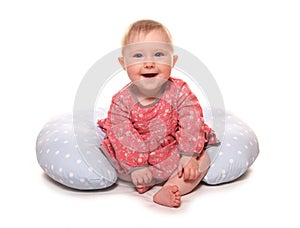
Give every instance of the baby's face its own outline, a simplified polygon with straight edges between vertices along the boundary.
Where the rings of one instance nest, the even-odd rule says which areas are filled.
[[[146,90],[148,89],[150,90],[155,89],[160,87],[169,79],[171,72],[172,68],[177,60],[177,56],[173,56],[173,51],[172,46],[169,42],[167,36],[159,30],[157,31],[155,30],[145,35],[138,36],[131,40],[130,44],[124,47],[123,52],[123,58],[119,59],[121,64],[126,71],[131,81],[139,87]]]

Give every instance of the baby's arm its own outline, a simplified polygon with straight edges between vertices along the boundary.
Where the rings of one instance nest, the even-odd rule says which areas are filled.
[[[198,157],[203,151],[206,140],[205,124],[203,116],[202,109],[196,96],[191,91],[186,83],[183,83],[179,89],[177,100],[178,124],[178,128],[176,132],[176,138],[178,145],[178,149],[181,155],[191,157],[193,156]]]
[[[146,166],[148,158],[148,149],[147,145],[139,133],[134,127],[131,120],[130,115],[130,108],[131,106],[126,103],[118,96],[114,96],[112,102],[106,121],[107,136],[111,142],[112,149],[114,154],[116,158],[123,168],[128,174],[137,168],[140,168]]]

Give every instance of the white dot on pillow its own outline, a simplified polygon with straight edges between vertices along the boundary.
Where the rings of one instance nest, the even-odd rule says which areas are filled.
[[[68,139],[67,141],[66,139],[63,143],[65,144],[69,143]]]
[[[223,154],[223,152],[221,150],[218,154],[220,155],[218,156],[222,156]]]
[[[75,162],[78,164],[79,164],[83,161],[79,159]]]
[[[60,167],[58,170],[60,173],[64,170]]]
[[[51,165],[51,169],[53,172],[54,169],[54,165],[52,163]]]
[[[229,147],[232,145],[229,143],[227,143],[226,146]]]
[[[86,181],[82,178],[80,178],[80,182],[83,183]]]
[[[238,140],[238,137],[234,136],[233,138],[234,140]]]
[[[229,163],[231,164],[235,161],[233,159],[229,159]]]
[[[248,149],[248,145],[244,145],[244,148],[247,149]]]
[[[65,158],[69,158],[71,155],[70,154],[66,154],[65,157]]]
[[[241,155],[242,153],[243,152],[239,150],[238,149],[237,154]]]
[[[71,179],[74,175],[74,173],[72,172],[71,173],[70,171],[69,176]]]
[[[50,153],[50,149],[47,149],[46,153],[49,154]]]
[[[58,155],[60,152],[58,149],[55,153],[55,155]]]
[[[60,139],[56,138],[52,141],[56,142]]]

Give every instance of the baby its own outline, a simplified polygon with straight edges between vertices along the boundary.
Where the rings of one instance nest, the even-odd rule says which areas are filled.
[[[219,143],[212,129],[205,124],[201,107],[196,97],[183,80],[171,77],[171,72],[178,58],[173,52],[172,38],[167,28],[158,22],[150,20],[141,20],[132,24],[128,29],[122,40],[122,55],[119,59],[120,64],[127,73],[131,82],[113,96],[107,119],[97,121],[99,126],[107,135],[99,147],[109,159],[118,172],[120,179],[131,181],[139,193],[144,193],[155,185],[163,184],[160,190],[154,194],[153,201],[158,204],[170,207],[176,207],[180,206],[182,196],[192,191],[199,183],[205,175],[210,165],[210,159],[204,149],[208,146],[215,145]]]

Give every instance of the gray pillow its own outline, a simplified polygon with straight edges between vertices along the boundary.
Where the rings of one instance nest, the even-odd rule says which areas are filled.
[[[219,115],[225,116],[225,130],[223,135],[222,130],[220,126],[216,126],[214,129],[216,132],[217,136],[224,136],[220,138],[221,144],[217,147],[211,147],[206,150],[211,160],[211,165],[206,175],[203,180],[206,183],[212,185],[220,184],[228,182],[235,180],[244,174],[253,163],[257,157],[259,153],[259,149],[258,140],[255,134],[251,128],[244,122],[232,113],[227,112],[225,113],[219,110]],[[207,114],[206,119],[211,122],[211,117]]]
[[[72,114],[62,115],[52,119],[45,125],[38,136],[36,146],[36,153],[38,162],[47,175],[58,182],[69,187],[82,190],[107,188],[116,182],[117,178],[117,173],[103,154],[99,151],[99,144],[103,140],[104,134],[96,125],[96,120],[87,119],[85,113],[81,114],[74,123]],[[203,181],[208,184],[213,185],[220,184],[232,181],[244,174],[253,163],[258,155],[259,149],[257,137],[250,127],[233,114],[219,111],[220,119],[224,118],[225,124],[225,132],[224,126],[213,126],[213,119],[219,116],[213,118],[208,109],[204,109],[204,116],[207,123],[213,127],[221,141],[220,145],[216,147],[211,147],[206,150],[211,160],[211,165]],[[97,118],[103,117],[107,111],[99,109],[96,114]],[[75,123],[79,132],[74,133],[74,125]]]
[[[99,151],[99,145],[104,136],[101,132],[97,130],[96,122],[87,119],[83,113],[76,122],[79,132],[74,133],[74,123],[72,114],[65,114],[52,119],[45,125],[38,135],[36,145],[36,151],[37,159],[41,167],[49,177],[62,184],[69,187],[82,190],[107,188],[116,182],[117,178],[116,172],[103,154]]]

